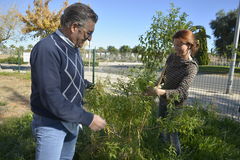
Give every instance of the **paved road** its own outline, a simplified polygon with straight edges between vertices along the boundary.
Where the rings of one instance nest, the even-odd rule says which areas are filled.
[[[195,79],[193,83],[193,87],[196,88],[201,89],[205,89],[206,91],[213,92],[225,93],[226,91],[227,86],[228,76],[219,75],[203,74],[198,74]],[[235,94],[240,94],[240,77],[234,77],[232,88],[232,93]]]
[[[210,92],[214,92],[225,93],[226,91],[228,76],[209,74],[198,74],[195,79],[193,83],[192,87],[202,89]],[[115,74],[124,75],[129,72],[127,71],[130,69],[142,67],[139,65],[115,65],[102,65],[104,66],[96,67],[95,71],[98,72],[109,74]],[[236,94],[240,94],[240,77],[234,77],[234,79],[232,87],[232,93]],[[84,69],[88,71],[89,70],[88,66]],[[91,69],[90,69],[91,72],[93,70]]]

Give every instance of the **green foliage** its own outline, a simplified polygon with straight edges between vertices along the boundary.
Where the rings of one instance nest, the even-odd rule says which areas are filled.
[[[0,63],[16,64],[21,64],[19,65],[23,64],[27,64],[24,62],[23,63],[23,59],[24,58],[20,57],[20,62],[18,58],[19,57],[16,57],[12,56],[4,59],[0,59]]]
[[[103,47],[99,47],[97,50],[97,53],[105,53],[106,51]]]
[[[221,159],[221,156],[227,158],[229,157],[233,159],[240,155],[240,147],[231,137],[227,140],[217,133],[219,132],[213,132],[216,125],[208,122],[215,121],[221,123],[222,121],[215,113],[206,111],[195,106],[183,106],[184,109],[176,108],[172,103],[178,98],[174,96],[168,107],[169,109],[169,115],[165,118],[156,118],[157,110],[152,98],[143,96],[142,94],[147,86],[151,86],[153,83],[154,75],[149,75],[149,71],[138,72],[133,74],[128,83],[120,81],[112,86],[110,92],[106,85],[98,83],[95,89],[88,92],[86,98],[87,108],[95,113],[104,117],[109,124],[104,131],[97,133],[90,132],[89,130],[82,136],[84,136],[79,143],[82,147],[77,150],[77,159],[190,159],[194,156],[194,159],[199,159],[199,157],[206,159],[210,159],[215,156]],[[169,132],[179,132],[182,143],[183,151],[182,156],[177,156],[174,148],[169,144],[163,144],[158,137],[163,130],[167,130]],[[213,142],[205,141],[200,141],[199,137],[203,139],[207,138],[214,141]],[[208,130],[209,126],[213,128],[211,131],[212,133],[209,137]],[[90,153],[88,156],[85,154],[84,158],[80,158],[84,153]],[[209,151],[202,151],[206,147]],[[232,149],[236,153],[230,153]],[[240,127],[239,123],[236,123],[237,126]],[[223,131],[227,127],[222,127]],[[238,132],[234,132],[235,137]],[[236,126],[232,125],[233,130]],[[226,137],[228,133],[226,133],[224,137]],[[212,139],[215,135],[217,137]]]
[[[198,29],[198,31],[199,32],[195,33],[196,38],[199,42],[199,46],[200,44],[198,51],[195,56],[197,60],[199,65],[208,65],[210,61],[210,58],[208,56],[207,39],[208,35],[207,37],[205,29],[203,26],[196,26],[194,27]]]
[[[119,51],[121,54],[122,59],[124,56],[125,58],[127,54],[130,54],[132,49],[131,50],[130,46],[126,45],[121,46],[119,49]]]
[[[29,72],[24,73],[14,72],[0,72],[0,76],[5,76],[16,77],[20,79],[30,80],[31,78],[31,73]]]
[[[118,49],[117,49],[113,46],[108,46],[107,48],[107,52],[109,52],[111,54],[117,54],[118,53]]]
[[[155,160],[159,159],[164,160],[187,160],[191,159],[196,160],[208,159],[206,160],[217,159],[221,160],[228,159],[239,159],[240,153],[240,141],[239,136],[240,126],[239,122],[219,117],[215,112],[203,110],[201,106],[182,106],[182,109],[176,108],[173,102],[177,100],[179,96],[174,96],[168,105],[169,113],[166,118],[157,118],[157,109],[153,97],[149,97],[142,94],[148,86],[152,86],[156,75],[150,74],[149,70],[132,72],[128,82],[124,82],[120,80],[116,83],[112,84],[97,83],[92,90],[87,91],[85,99],[85,107],[89,110],[105,118],[108,124],[105,129],[99,132],[92,132],[89,128],[85,128],[80,134],[77,144],[74,160],[115,160]],[[32,118],[30,114],[21,118],[4,121],[0,126],[0,159],[23,160],[27,160],[34,159],[34,149],[35,145],[31,133],[30,125]],[[183,151],[181,155],[176,155],[175,148],[169,144],[162,143],[159,136],[164,129],[170,132],[180,132],[180,139]]]
[[[9,8],[6,14],[4,14],[0,13],[0,44],[2,44],[6,41],[10,39],[14,39],[14,36],[16,39],[17,32],[16,34],[17,26],[18,28],[20,24],[18,18],[16,17],[17,11],[18,13],[16,6],[12,6],[14,7]],[[2,13],[3,10],[1,10]],[[4,8],[0,8],[2,9]]]
[[[240,128],[239,122],[225,118],[222,118],[217,115],[213,112],[212,111],[200,110],[199,114],[201,118],[204,118],[204,125],[199,129],[195,131],[195,138],[191,138],[191,140],[185,138],[185,136],[182,140],[186,145],[186,151],[192,152],[191,153],[192,159],[196,160],[207,159],[218,159],[222,160],[227,159],[239,159],[240,151],[239,140],[236,136],[238,135]]]
[[[152,68],[153,70],[159,67],[164,58],[166,58],[169,54],[173,52],[172,40],[172,36],[179,30],[183,29],[187,29],[191,28],[192,24],[192,22],[187,22],[186,17],[187,19],[187,14],[185,13],[180,14],[180,8],[175,8],[173,3],[171,3],[171,7],[168,15],[164,16],[162,12],[158,11],[155,16],[152,17],[153,21],[149,30],[143,35],[142,34],[139,40],[140,40],[140,46],[143,48],[140,53],[141,57],[141,61],[145,64],[147,68]]]
[[[83,65],[86,66],[88,66],[89,64],[89,62],[87,61],[83,61]],[[99,62],[95,62],[95,64],[94,62],[95,66],[99,66]],[[90,66],[93,66],[93,62],[91,60],[90,64]]]
[[[8,103],[2,101],[0,101],[0,106],[4,106]]]
[[[200,66],[199,67],[199,73],[215,74],[228,74],[229,72],[229,66],[214,66],[206,65],[202,65]],[[235,67],[235,68],[234,72],[236,73],[240,73],[240,67]]]
[[[216,19],[211,21],[210,25],[213,30],[214,35],[216,39],[215,42],[215,43],[217,54],[230,58],[231,58],[232,52],[231,54],[231,49],[229,50],[228,46],[232,44],[233,43],[235,27],[236,25],[237,16],[238,12],[237,9],[235,10],[230,11],[226,13],[225,14],[224,10],[221,10],[216,13]],[[239,59],[240,58],[240,54],[236,57]],[[238,43],[239,46],[240,42],[240,40]]]
[[[30,125],[30,124],[32,117],[31,115],[27,115],[21,118],[12,119],[5,121],[4,122],[4,123],[0,125],[0,149],[1,147],[0,154],[0,160],[8,160],[6,159],[13,160],[27,160],[34,159],[34,154],[35,150],[34,146],[35,146],[31,132]]]
[[[90,148],[95,148],[96,152],[87,151],[92,155],[87,159],[101,159],[101,157],[106,157],[102,159],[144,159],[144,153],[141,149],[142,143],[142,138],[144,131],[144,127],[150,125],[151,121],[154,116],[152,116],[152,108],[153,102],[151,97],[146,97],[142,96],[143,89],[139,85],[143,80],[132,79],[131,83],[125,83],[119,80],[118,84],[113,84],[117,92],[107,92],[102,84],[96,85],[95,89],[88,92],[86,96],[87,102],[87,108],[93,112],[102,116],[106,119],[109,123],[104,131],[99,133],[90,133],[91,141],[93,147],[87,147]],[[77,152],[81,155],[84,154]],[[119,91],[122,94],[118,94]]]

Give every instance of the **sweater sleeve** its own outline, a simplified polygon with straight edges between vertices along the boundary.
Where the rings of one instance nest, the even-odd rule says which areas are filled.
[[[188,90],[190,86],[193,81],[193,80],[197,73],[198,69],[197,65],[193,64],[191,65],[189,66],[191,67],[188,67],[186,75],[184,77],[176,89],[170,89],[166,90],[166,98],[169,99],[174,95],[178,95],[180,99],[180,101],[181,101],[186,99],[188,95]]]
[[[93,119],[93,114],[84,110],[81,106],[72,103],[64,97],[61,91],[61,85],[60,68],[61,60],[57,50],[52,46],[46,45],[48,44],[42,45],[40,44],[34,48],[31,54],[32,57],[31,61],[32,73],[35,77],[33,77],[37,85],[41,101],[44,107],[51,113],[63,121],[79,123],[88,126],[90,125]]]

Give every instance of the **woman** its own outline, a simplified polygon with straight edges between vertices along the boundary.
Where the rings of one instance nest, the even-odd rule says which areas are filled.
[[[178,95],[179,101],[174,102],[178,109],[188,97],[188,90],[193,80],[196,75],[198,70],[198,66],[196,62],[191,58],[197,50],[198,46],[195,39],[194,34],[189,30],[181,30],[176,32],[172,39],[174,45],[175,53],[169,56],[166,62],[166,68],[163,77],[162,81],[164,81],[159,83],[164,83],[161,88],[157,86],[152,89],[151,94],[154,94],[160,96],[159,111],[159,117],[166,117],[167,113],[167,109],[168,101],[174,95]],[[172,144],[175,148],[178,155],[181,151],[178,133],[171,133],[169,138],[170,138]],[[166,135],[165,135],[164,139],[167,139]]]

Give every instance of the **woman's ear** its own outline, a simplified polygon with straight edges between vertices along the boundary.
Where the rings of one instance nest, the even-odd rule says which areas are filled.
[[[191,44],[187,44],[189,50],[190,48],[191,50],[192,46]]]

